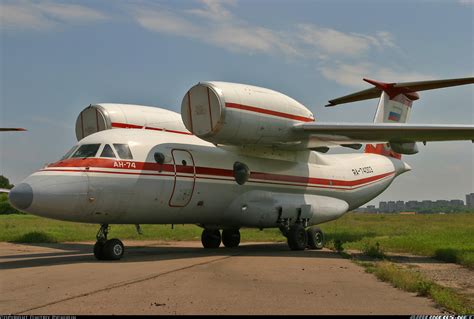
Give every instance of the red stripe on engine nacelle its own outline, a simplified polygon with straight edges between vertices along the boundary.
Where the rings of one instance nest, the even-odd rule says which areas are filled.
[[[250,106],[234,103],[225,103],[226,107],[244,110],[258,113],[271,115],[279,117],[291,119],[306,122],[313,122],[315,118],[311,118],[290,114],[276,111]]]
[[[193,135],[192,133],[180,131],[165,129],[163,128],[147,127],[132,124],[124,123],[113,122],[112,125],[112,127],[119,128],[124,128],[141,129],[154,130],[167,132],[180,134]]]

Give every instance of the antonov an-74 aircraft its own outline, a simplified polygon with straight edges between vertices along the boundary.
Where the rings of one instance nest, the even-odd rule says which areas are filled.
[[[240,227],[280,228],[291,250],[322,249],[324,237],[320,228],[313,226],[335,219],[373,199],[387,188],[397,176],[412,169],[401,159],[401,155],[418,153],[416,142],[474,140],[474,125],[436,125],[406,124],[419,91],[474,83],[474,78],[403,83],[384,83],[366,79],[375,87],[329,101],[329,106],[380,97],[373,124],[339,123],[318,123],[307,108],[295,100],[279,92],[249,85],[220,82],[201,82],[189,89],[182,100],[181,115],[171,111],[154,107],[108,103],[89,105],[78,116],[76,126],[77,144],[63,158],[31,175],[9,192],[11,205],[22,211],[54,219],[101,224],[93,254],[97,259],[118,260],[124,255],[124,246],[119,239],[108,239],[109,224],[135,224],[139,230],[139,224],[196,224],[202,227],[202,243],[205,248],[236,247],[240,242]],[[358,149],[365,145],[365,152],[344,154],[325,154],[330,148],[339,146]]]

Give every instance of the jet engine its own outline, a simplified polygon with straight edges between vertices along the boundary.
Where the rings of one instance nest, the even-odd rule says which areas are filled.
[[[91,134],[104,130],[115,128],[132,128],[158,130],[186,134],[190,134],[183,124],[178,113],[161,108],[138,105],[105,103],[90,105],[80,112],[76,121],[76,136],[78,141]]]
[[[273,144],[286,141],[292,134],[291,128],[297,123],[314,121],[313,115],[305,106],[293,99],[281,93],[269,89],[253,86],[233,83],[219,82],[200,82],[189,90],[183,98],[181,106],[181,114],[183,122],[187,129],[197,136],[207,141],[217,144],[241,145],[246,144]]]

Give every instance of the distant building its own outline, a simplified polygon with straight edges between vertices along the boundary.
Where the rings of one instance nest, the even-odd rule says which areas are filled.
[[[404,201],[397,201],[396,204],[396,210],[397,212],[401,212],[405,210],[405,205]]]
[[[474,193],[469,193],[471,194],[466,194],[466,206],[469,208],[474,208]]]
[[[388,201],[388,212],[391,213],[395,212],[396,210],[396,202],[394,201]]]
[[[451,207],[456,208],[461,208],[465,206],[463,200],[450,200],[450,203]]]

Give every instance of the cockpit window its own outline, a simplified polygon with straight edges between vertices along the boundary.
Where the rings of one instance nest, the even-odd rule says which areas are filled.
[[[79,147],[76,145],[72,147],[61,159],[62,160],[64,160],[70,157],[70,155]]]
[[[117,152],[119,157],[122,159],[133,159],[133,157],[129,147],[127,144],[113,144]]]
[[[100,157],[103,157],[116,158],[116,157],[110,145],[108,144],[106,144],[103,149],[102,153],[101,153]]]
[[[74,153],[72,156],[72,158],[81,158],[94,157],[96,154],[100,146],[100,144],[84,144],[86,145],[81,145]]]

